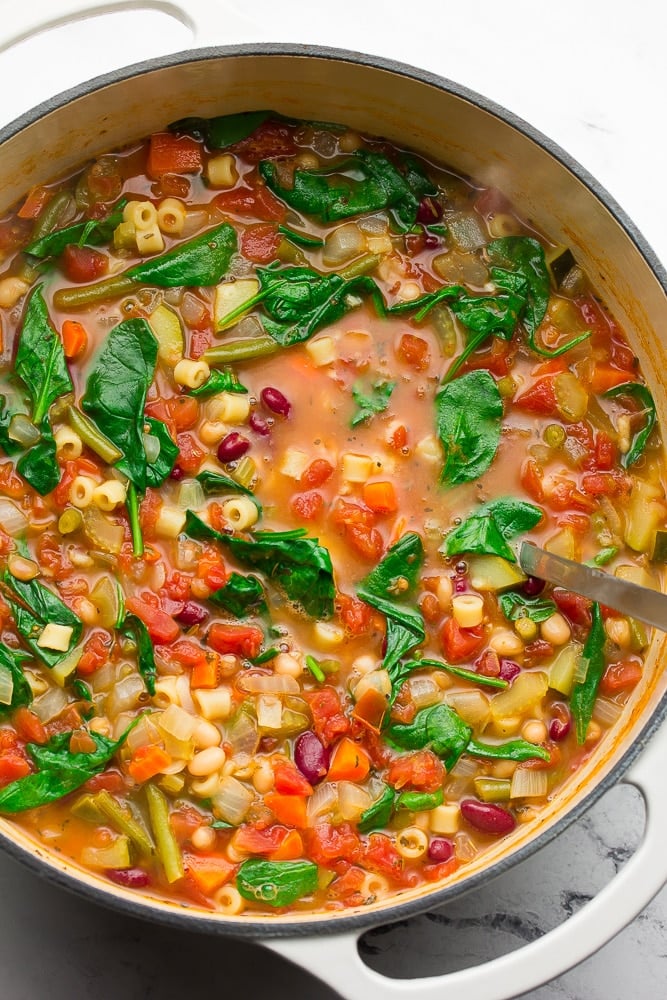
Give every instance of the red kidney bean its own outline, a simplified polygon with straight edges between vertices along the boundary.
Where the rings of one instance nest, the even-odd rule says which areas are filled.
[[[175,619],[181,624],[190,627],[203,623],[209,615],[208,610],[193,602],[186,602],[180,611],[174,615]]]
[[[306,731],[299,736],[294,747],[294,762],[296,766],[306,779],[312,784],[317,784],[327,774],[329,765],[329,752],[324,746],[317,735],[311,731]]]
[[[454,588],[454,592],[457,594],[463,593],[468,591],[468,583],[466,577],[457,575],[453,581]]]
[[[438,222],[442,218],[443,212],[442,206],[432,198],[427,196],[423,198],[418,207],[416,216],[416,220],[421,223],[427,225]]]
[[[516,820],[509,812],[496,804],[483,802],[475,799],[466,799],[461,801],[460,806],[461,813],[468,823],[476,829],[486,833],[498,835],[508,833],[515,828]]]
[[[430,842],[428,849],[428,856],[430,860],[440,863],[448,861],[454,854],[454,846],[452,842],[445,838],[433,838]]]
[[[262,402],[268,409],[277,414],[286,417],[288,416],[291,409],[291,404],[282,392],[274,387],[266,387],[261,391],[260,396]]]
[[[539,595],[543,590],[545,586],[545,581],[533,576],[528,576],[528,577],[522,586],[523,593],[527,596],[531,597]]]
[[[179,481],[184,478],[184,472],[182,468],[176,463],[171,471],[170,476],[171,480]]]
[[[500,659],[500,666],[499,677],[504,680],[510,682],[521,672],[521,667],[516,662],[505,658]]]
[[[423,241],[425,249],[435,249],[440,245],[440,241],[436,235],[426,232]]]
[[[267,436],[270,434],[271,430],[269,423],[254,411],[250,416],[249,423],[250,428],[256,433],[261,436]]]
[[[556,742],[560,742],[566,738],[571,730],[572,720],[571,715],[567,707],[560,703],[555,703],[552,709],[554,717],[551,721],[549,727],[549,735],[552,740]]]
[[[151,885],[151,878],[147,872],[139,868],[130,868],[128,869],[106,869],[106,875],[111,881],[121,886],[128,888],[143,888]]]
[[[250,441],[237,432],[231,432],[224,437],[218,446],[217,453],[218,459],[223,463],[228,463],[236,460],[242,457],[248,450],[250,446]]]

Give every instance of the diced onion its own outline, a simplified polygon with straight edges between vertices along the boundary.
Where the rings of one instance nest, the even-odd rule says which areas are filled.
[[[623,711],[623,707],[612,700],[602,697],[598,697],[595,703],[593,711],[593,717],[596,721],[605,726],[610,726],[617,722]]]
[[[336,808],[338,801],[338,795],[337,786],[329,782],[325,782],[318,785],[315,789],[313,795],[308,798],[307,811],[307,819],[310,826],[314,826],[317,818],[325,814],[331,813]]]
[[[145,689],[144,681],[138,673],[132,673],[116,683],[107,697],[105,708],[108,717],[113,720],[120,714],[136,707],[139,699]]]
[[[201,546],[194,542],[184,537],[179,537],[176,544],[175,568],[181,571],[192,571],[196,568],[201,552]]]
[[[68,696],[62,688],[58,687],[51,687],[41,696],[34,700],[31,707],[42,723],[46,723],[61,713],[68,703]]]
[[[442,691],[433,679],[427,676],[417,676],[410,679],[409,686],[411,699],[418,709],[432,705],[440,701],[442,695]]]
[[[128,735],[126,741],[126,745],[132,754],[141,747],[156,744],[160,742],[161,738],[160,732],[150,717],[146,714],[133,728]]]
[[[161,715],[157,721],[157,724],[160,730],[179,741],[186,741],[191,739],[196,728],[198,720],[195,716],[191,715],[176,704],[171,704]]]
[[[490,713],[489,698],[480,691],[472,690],[473,691],[446,692],[444,699],[469,725],[484,727],[489,719]]]
[[[475,857],[478,852],[478,848],[469,834],[465,831],[459,831],[454,837],[456,857],[461,861],[468,861]]]
[[[347,223],[337,228],[326,237],[322,257],[325,266],[335,266],[348,261],[362,254],[366,248],[366,238],[355,223]]]
[[[3,666],[0,666],[0,704],[5,705],[10,705],[12,700],[14,685],[13,677],[11,671],[7,668]]]
[[[200,510],[205,506],[206,500],[203,488],[199,482],[195,479],[184,479],[179,486],[177,504],[180,508],[185,510],[190,509],[194,511]]]
[[[21,535],[26,531],[28,524],[28,520],[19,508],[9,500],[2,498],[0,501],[0,523],[4,532],[13,537],[17,537]]]
[[[548,780],[546,771],[518,767],[514,772],[511,782],[510,796],[512,799],[517,798],[540,798],[546,796],[548,788]]]
[[[161,443],[158,437],[154,435],[145,433],[143,437],[144,448],[147,461],[150,464],[155,463],[159,456],[161,448]]]
[[[456,763],[449,773],[458,778],[469,778],[478,774],[479,770],[479,765],[477,761],[468,757],[462,757]]]
[[[344,820],[353,821],[358,820],[362,813],[370,807],[372,801],[367,791],[351,781],[338,781],[338,806],[340,814]]]
[[[39,441],[41,434],[39,430],[25,414],[15,414],[11,419],[7,432],[10,439],[27,448]]]
[[[90,682],[94,693],[104,692],[108,691],[114,685],[118,671],[118,666],[112,662],[108,662],[95,671],[90,680]]]
[[[254,798],[254,793],[232,776],[226,776],[220,782],[218,793],[213,796],[213,807],[215,814],[225,821],[234,825],[240,824],[244,819]]]
[[[280,695],[299,694],[300,688],[297,679],[286,674],[263,674],[249,671],[238,678],[237,683],[238,688],[246,693],[257,694],[276,694]]]
[[[257,719],[259,727],[265,729],[276,730],[280,729],[282,720],[282,703],[278,697],[270,695],[261,695],[257,700]]]
[[[254,754],[259,744],[259,735],[256,721],[245,712],[239,711],[236,716],[226,727],[226,740],[231,745],[234,756],[240,753]]]
[[[175,685],[179,703],[183,709],[193,715],[197,715],[197,711],[192,698],[190,684],[190,678],[188,674],[183,673],[178,677]]]

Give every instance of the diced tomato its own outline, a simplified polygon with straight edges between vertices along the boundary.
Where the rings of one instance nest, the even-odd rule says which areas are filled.
[[[387,778],[388,783],[395,788],[400,789],[407,786],[422,791],[433,792],[441,788],[446,774],[444,766],[438,757],[431,750],[423,750],[396,759],[391,765]]]
[[[325,459],[315,459],[307,466],[302,475],[300,481],[300,486],[304,489],[311,489],[320,487],[331,478],[335,470],[333,465]]]
[[[609,436],[603,431],[598,431],[595,438],[595,465],[598,471],[609,471],[613,469],[616,461],[617,453],[615,445]]]
[[[175,601],[184,602],[188,601],[191,595],[191,587],[192,581],[190,577],[185,574],[175,570],[168,573],[163,590],[169,598]]]
[[[554,510],[563,511],[573,509],[586,513],[590,513],[596,510],[598,505],[597,500],[579,490],[576,484],[570,480],[561,479],[553,484],[546,499],[547,504]]]
[[[551,740],[546,740],[545,743],[541,744],[542,748],[546,750],[549,756],[547,760],[537,757],[531,758],[520,763],[518,767],[534,770],[539,770],[556,769],[560,763],[562,754],[559,744]]]
[[[616,337],[612,336],[610,347],[610,357],[612,363],[624,372],[627,381],[631,381],[635,379],[639,363],[638,359],[628,345]]]
[[[20,707],[15,712],[12,720],[20,739],[27,743],[45,744],[48,740],[48,736],[45,729],[38,716],[32,711],[26,707]]]
[[[365,881],[365,872],[357,866],[351,865],[345,872],[337,877],[331,884],[328,889],[328,895],[333,898],[338,899],[346,899],[354,894],[358,894]]]
[[[591,616],[591,601],[588,599],[574,592],[559,588],[553,590],[553,599],[561,613],[565,615],[572,623],[583,627],[590,628],[592,619]]]
[[[538,378],[531,386],[514,399],[514,403],[519,408],[531,412],[546,415],[552,415],[556,413],[557,408],[553,376]]]
[[[344,822],[336,826],[323,822],[306,832],[305,837],[309,855],[314,862],[328,868],[332,867],[341,860],[352,862],[357,861],[361,850],[361,842],[358,835],[350,823]]]
[[[116,768],[110,768],[88,779],[84,785],[83,790],[94,794],[99,791],[105,790],[111,793],[119,793],[125,790],[126,784],[123,776]]]
[[[372,527],[375,523],[376,519],[374,514],[367,507],[354,503],[339,498],[332,512],[332,520],[335,525],[346,527],[350,525],[362,525],[366,527]]]
[[[16,749],[3,751],[0,755],[0,787],[3,787],[12,782],[29,774],[31,771],[30,763],[22,750],[17,747]]]
[[[290,508],[295,515],[303,520],[315,520],[321,513],[324,506],[324,499],[321,494],[314,490],[308,492],[295,494],[291,499],[290,504]]]
[[[449,617],[445,622],[440,632],[440,638],[444,655],[447,661],[454,664],[466,662],[474,659],[480,653],[484,640],[484,632],[481,626],[473,628],[461,628],[453,617]]]
[[[452,857],[448,861],[430,864],[425,864],[421,870],[421,873],[426,881],[433,882],[439,881],[451,875],[459,866],[460,862],[456,857]]]
[[[606,668],[600,683],[600,692],[611,697],[620,691],[633,689],[642,677],[642,664],[636,659],[626,659],[610,665]]]
[[[222,856],[213,854],[201,855],[188,851],[183,853],[183,860],[185,871],[193,880],[198,888],[205,896],[209,896],[227,882],[235,871],[235,866]]]
[[[183,843],[189,840],[194,832],[202,825],[202,814],[196,809],[191,806],[186,805],[182,805],[172,812],[169,817],[169,823],[176,839],[179,843]]]
[[[479,369],[487,371],[499,378],[506,376],[511,369],[516,348],[511,343],[500,337],[493,337],[490,348],[475,352],[465,361],[464,370],[469,371]]]
[[[375,528],[369,528],[363,525],[353,524],[346,527],[346,538],[354,549],[365,559],[372,562],[378,561],[384,549],[384,543],[381,533]]]
[[[391,448],[396,451],[400,451],[407,446],[408,436],[407,428],[401,424],[395,428],[388,443]]]
[[[61,258],[66,277],[73,282],[93,282],[107,273],[109,264],[107,256],[99,251],[89,247],[80,247],[74,244],[70,244],[65,247]]]
[[[629,491],[630,485],[630,481],[626,482],[626,478],[617,474],[609,472],[601,472],[599,473],[586,473],[582,478],[581,485],[584,492],[593,496],[614,496],[625,490]]]
[[[522,487],[530,497],[538,503],[542,503],[544,499],[543,477],[540,468],[534,459],[530,458],[522,464],[520,480]]]
[[[242,255],[253,262],[265,264],[275,259],[277,250],[282,238],[276,225],[272,223],[258,223],[247,228],[241,237],[241,251]]]
[[[186,639],[177,641],[169,650],[169,658],[174,660],[185,667],[192,667],[206,659],[206,651],[199,645]]]
[[[597,363],[592,373],[590,380],[590,389],[595,394],[601,394],[616,386],[625,383],[634,377],[626,370],[620,369],[610,364]]]
[[[90,676],[108,661],[113,639],[110,634],[103,630],[95,630],[85,642],[83,652],[77,665],[77,673],[81,676]]]
[[[287,125],[273,121],[267,121],[261,125],[248,137],[235,144],[235,150],[248,162],[257,163],[262,160],[271,158],[293,156],[298,150],[293,137],[293,130]]]
[[[247,187],[238,187],[221,193],[213,199],[213,203],[221,212],[244,216],[250,216],[264,221],[283,222],[286,216],[286,207],[274,197],[272,193],[261,183],[255,186]]]
[[[199,418],[199,403],[197,399],[191,396],[184,395],[169,398],[166,402],[166,409],[176,432],[188,430],[195,426]]]
[[[0,493],[7,497],[14,499],[20,499],[25,495],[26,489],[26,485],[22,478],[15,472],[14,464],[11,462],[0,463]]]
[[[350,724],[343,712],[339,693],[331,686],[326,685],[314,692],[305,692],[304,696],[309,704],[313,718],[313,729],[327,747],[339,737],[349,733]]]
[[[312,786],[293,764],[287,761],[277,760],[272,763],[275,781],[274,786],[275,790],[282,794],[307,796],[312,794],[313,790]]]
[[[179,456],[177,460],[178,465],[184,473],[193,475],[198,472],[206,454],[203,449],[199,447],[194,437],[188,433],[179,433],[177,436],[177,442],[179,450]]]
[[[17,214],[20,219],[27,220],[33,220],[37,218],[56,192],[41,185],[38,185],[31,188],[26,198]]]
[[[591,341],[595,346],[606,345],[609,337],[618,332],[618,328],[612,318],[606,313],[598,302],[591,295],[577,297],[574,301],[581,314],[585,326],[591,330]]]
[[[428,366],[430,358],[427,340],[409,333],[404,333],[401,337],[396,350],[396,354],[398,359],[417,371],[422,371]]]
[[[362,848],[362,861],[365,867],[380,874],[384,875],[400,883],[405,883],[404,861],[389,837],[383,834],[373,833],[368,837],[368,843]]]
[[[209,645],[218,652],[222,654],[235,654],[246,658],[253,659],[259,654],[263,641],[263,634],[260,628],[252,626],[216,623],[210,627],[207,638]]]
[[[156,526],[163,503],[159,491],[154,489],[148,488],[140,503],[139,518],[145,541],[151,541],[155,539],[156,535]]]
[[[339,593],[336,597],[335,604],[336,612],[342,625],[353,635],[361,635],[368,631],[372,623],[373,613],[371,607],[361,600],[346,594]]]
[[[231,839],[231,843],[234,849],[240,852],[252,854],[267,855],[272,853],[278,849],[287,835],[288,831],[284,826],[274,825],[265,828],[249,825],[244,825],[236,830]]]
[[[127,609],[141,619],[146,626],[152,640],[157,644],[171,644],[179,636],[181,631],[179,626],[170,615],[159,608],[153,607],[144,600],[136,596],[132,596],[127,599],[126,603]]]
[[[225,585],[229,575],[222,559],[220,555],[213,546],[206,546],[197,564],[197,574],[198,578],[203,580],[211,590],[216,590]]]
[[[155,180],[166,174],[178,174],[197,173],[202,170],[202,147],[201,143],[189,136],[166,133],[155,133],[150,138],[150,145],[147,164],[147,174],[150,178]]]
[[[554,651],[553,645],[549,642],[543,639],[536,639],[524,647],[524,667],[529,668],[544,659],[553,655]]]

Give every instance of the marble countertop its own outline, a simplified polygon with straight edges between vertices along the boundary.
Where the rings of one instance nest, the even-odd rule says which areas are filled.
[[[632,5],[612,0],[562,0],[552,9],[528,0],[474,0],[466,6],[438,0],[409,4],[395,0],[341,0],[328,6],[291,0],[253,0],[252,7],[237,0],[208,0],[227,11],[224,39],[214,33],[201,44],[263,40],[325,44],[383,55],[426,68],[490,96],[556,140],[602,182],[644,233],[663,263],[667,263],[667,217],[663,190],[667,173],[667,139],[658,99],[667,92],[667,66],[663,53],[667,8],[648,0],[636,0]],[[0,856],[0,996],[9,1000],[117,1000],[143,1000],[263,992],[270,982],[274,1000],[291,1000],[296,995],[335,1000],[335,993],[270,953],[250,945],[157,927],[100,908],[44,883],[5,856]],[[629,857],[641,838],[644,812],[638,793],[619,786],[551,844],[492,883],[441,910],[366,936],[361,950],[368,964],[390,975],[434,974],[479,963],[529,942],[564,919],[595,894]],[[117,66],[190,46],[191,38],[183,25],[157,12],[117,15],[63,27],[0,54],[0,79],[20,78],[22,86],[3,98],[0,119],[3,123],[57,91]],[[617,938],[578,968],[530,994],[531,1000],[649,1000],[664,995],[667,982],[667,889]],[[0,0],[0,10],[11,27],[14,5]]]

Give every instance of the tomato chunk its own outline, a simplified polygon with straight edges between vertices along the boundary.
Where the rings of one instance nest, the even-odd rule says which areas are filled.
[[[93,282],[107,273],[109,264],[108,259],[103,253],[88,247],[81,247],[71,244],[65,247],[62,256],[62,262],[66,277],[72,282]]]
[[[152,606],[137,596],[127,598],[126,605],[128,610],[142,620],[146,626],[153,642],[160,644],[171,644],[180,634],[180,628],[173,618],[161,609]]]
[[[479,653],[484,642],[484,634],[481,627],[471,628],[461,628],[454,618],[448,618],[441,630],[440,636],[443,652],[447,661],[456,664],[471,660]]]
[[[198,141],[189,136],[183,135],[179,136],[168,133],[156,133],[151,136],[147,167],[147,175],[156,181],[164,174],[169,173],[179,174],[186,173],[198,173],[202,168],[202,146]]]
[[[398,789],[408,786],[423,791],[432,792],[441,787],[446,774],[444,766],[437,756],[431,750],[422,750],[404,757],[396,759],[390,767],[387,779],[388,783]]]
[[[263,640],[263,633],[258,627],[230,624],[215,623],[210,628],[208,634],[208,642],[211,647],[221,654],[234,654],[251,659],[259,655]]]

